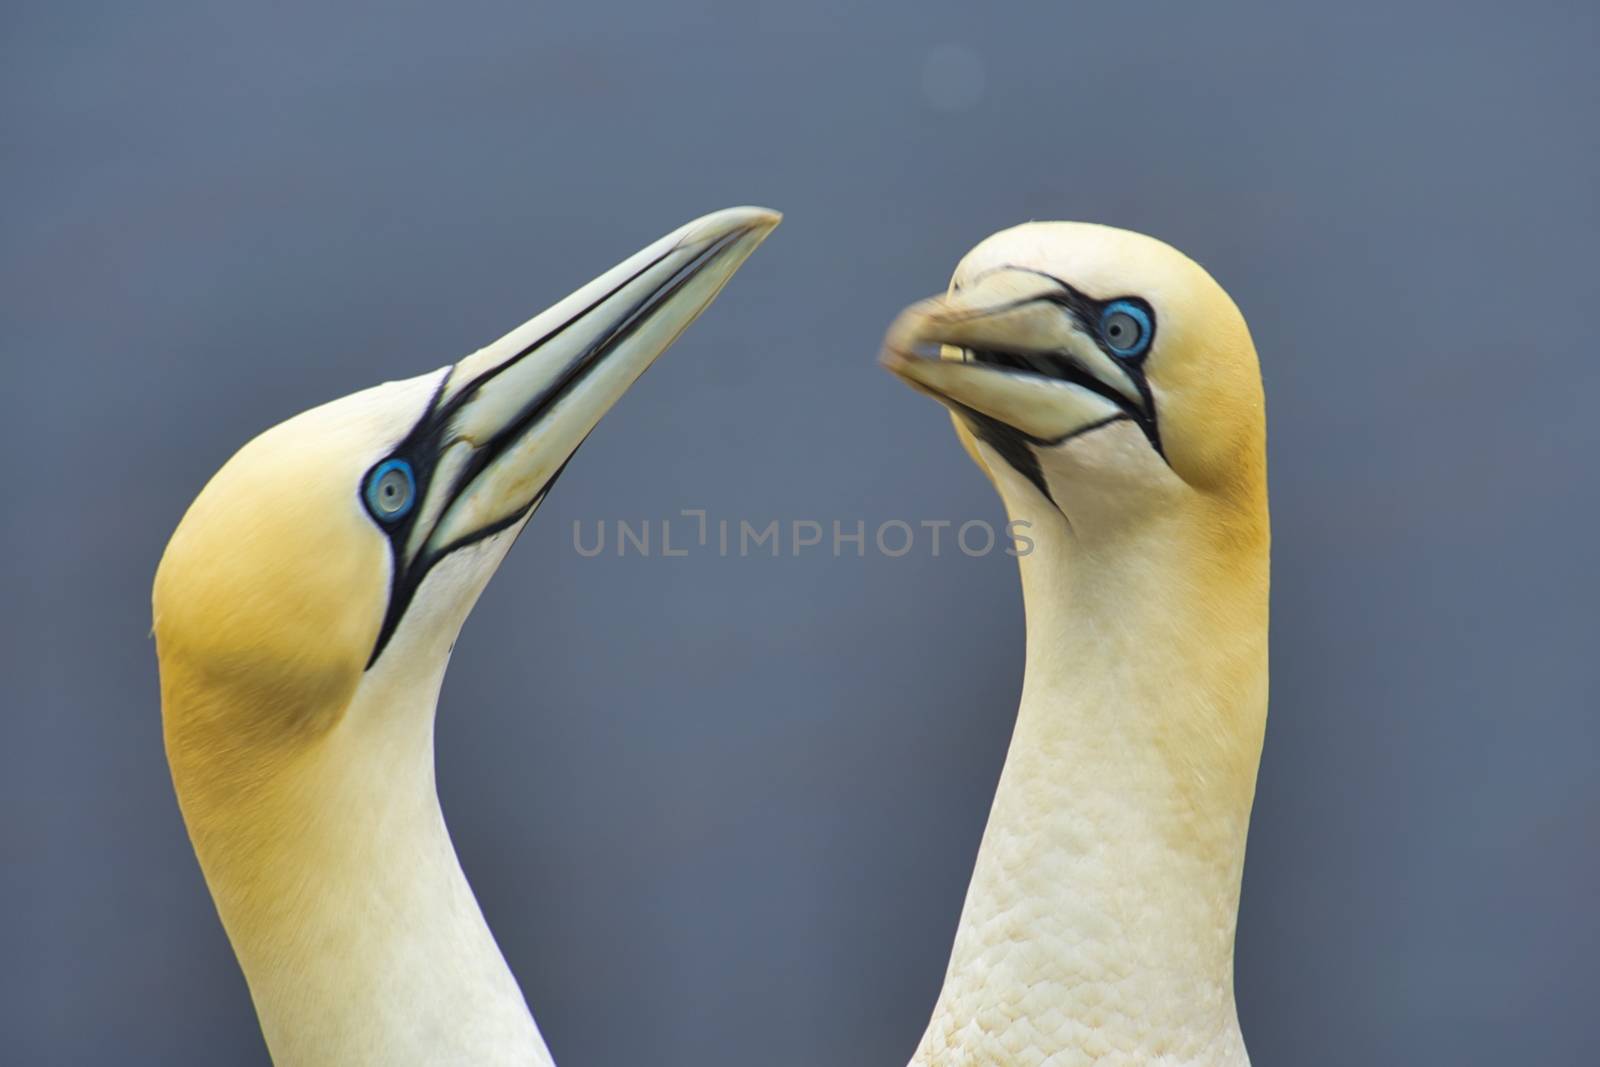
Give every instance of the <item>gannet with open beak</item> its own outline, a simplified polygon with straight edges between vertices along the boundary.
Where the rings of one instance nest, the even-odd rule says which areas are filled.
[[[1027,625],[1026,667],[1017,721],[936,1007],[913,1061],[915,1065],[1160,1064],[1168,1067],[1247,1064],[1233,993],[1233,951],[1242,866],[1266,715],[1269,554],[1264,405],[1256,353],[1244,320],[1229,296],[1194,262],[1153,238],[1096,225],[1036,222],[985,239],[959,265],[948,293],[907,309],[890,329],[881,359],[893,373],[950,408],[960,436],[1034,546],[1019,557]]]
[[[279,1065],[548,1065],[549,1053],[458,864],[435,792],[433,751],[434,709],[453,641],[483,587],[576,448],[620,395],[699,314],[779,220],[770,210],[740,207],[708,215],[664,237],[486,348],[432,374],[378,386],[296,416],[247,443],[205,486],[174,533],[158,569],[153,596],[166,748],[180,806],[209,888],[247,979],[271,1054]]]

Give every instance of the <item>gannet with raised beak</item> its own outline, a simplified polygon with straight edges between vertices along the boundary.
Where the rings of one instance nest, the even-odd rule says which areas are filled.
[[[961,261],[948,294],[908,308],[889,330],[882,359],[893,372],[950,408],[960,437],[1034,544],[1019,558],[1027,626],[1025,675],[1016,726],[959,924],[943,988],[913,1061],[917,1065],[1157,1064],[1176,1067],[1247,1064],[1233,998],[1233,949],[1242,867],[1266,714],[1269,557],[1264,406],[1256,354],[1244,318],[1207,272],[1169,246],[1146,236],[1091,224],[1035,222],[986,239]]]
[[[623,392],[706,306],[779,220],[771,211],[743,207],[707,215],[664,237],[486,348],[434,373],[369,389],[298,415],[247,443],[204,487],[171,539],[157,572],[153,600],[167,753],[181,809],[216,906],[244,971],[271,1054],[279,1065],[548,1065],[550,1055],[458,864],[434,789],[434,708],[454,640],[477,596],[576,448]]]

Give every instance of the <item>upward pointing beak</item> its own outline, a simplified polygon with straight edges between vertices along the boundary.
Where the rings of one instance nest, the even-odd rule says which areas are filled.
[[[782,218],[776,211],[742,206],[704,216],[659,239],[492,344],[463,359],[449,370],[426,415],[392,454],[407,459],[417,476],[418,504],[395,539],[395,590],[373,659],[377,658],[415,589],[432,565],[451,551],[511,527],[534,511],[575,450],[624,392],[697,317]]]
[[[699,218],[648,246],[497,341],[460,361],[451,371],[435,403],[434,421],[441,435],[437,464],[428,481],[424,506],[437,514],[421,515],[414,535],[418,555],[439,554],[516,522],[537,504],[578,446],[623,393],[698,316],[781,219],[780,214],[761,208],[731,208]]]

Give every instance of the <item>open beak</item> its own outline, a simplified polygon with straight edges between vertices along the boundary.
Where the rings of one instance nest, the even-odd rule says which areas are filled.
[[[1155,420],[1143,376],[1103,351],[1074,307],[1075,294],[1055,279],[1028,269],[999,268],[948,294],[923,301],[902,312],[888,331],[880,358],[884,366],[915,388],[935,398],[979,429],[1004,428],[1034,445],[1049,446],[1127,418],[1153,434]]]
[[[448,371],[425,416],[392,454],[406,458],[416,475],[418,502],[396,538],[395,589],[373,659],[377,657],[415,589],[431,566],[453,550],[511,527],[531,514],[589,432],[629,387],[698,316],[782,217],[764,208],[739,207],[708,214],[661,238],[497,341],[463,359]]]

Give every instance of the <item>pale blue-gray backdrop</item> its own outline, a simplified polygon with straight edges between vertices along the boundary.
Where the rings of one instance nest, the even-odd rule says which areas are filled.
[[[439,718],[440,789],[468,873],[562,1065],[899,1065],[911,1050],[932,1003],[1013,717],[1023,628],[1012,561],[917,549],[905,557],[580,558],[572,521],[661,518],[689,506],[750,520],[1000,519],[998,503],[935,409],[872,365],[878,337],[899,306],[940,288],[961,253],[992,230],[1032,217],[1092,218],[1157,233],[1208,264],[1247,311],[1262,353],[1269,398],[1275,555],[1272,713],[1246,875],[1238,967],[1240,1011],[1258,1064],[1575,1064],[1595,1055],[1600,986],[1596,422],[1597,9],[1577,2],[1507,3],[626,3],[26,3],[0,14],[4,551],[0,593],[0,1060],[8,1064],[262,1064],[249,1001],[184,836],[163,765],[147,594],[163,542],[203,480],[247,437],[302,407],[456,359],[685,218],[735,202],[776,205],[789,218],[703,319],[594,434],[489,590],[458,647]]]

